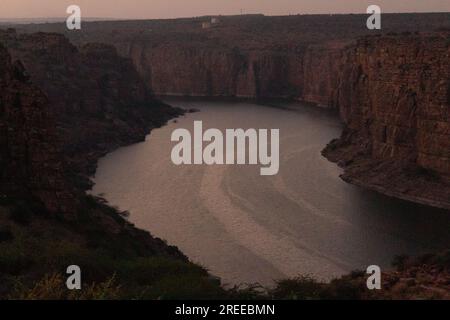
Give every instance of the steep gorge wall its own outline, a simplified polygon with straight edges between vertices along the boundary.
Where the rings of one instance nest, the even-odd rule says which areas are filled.
[[[61,141],[62,151],[77,181],[88,187],[90,181],[88,176],[94,173],[98,157],[120,146],[142,141],[152,128],[162,125],[165,121],[180,112],[155,99],[142,80],[130,60],[119,56],[113,46],[96,43],[87,43],[77,49],[64,35],[53,33],[18,34],[13,30],[0,31],[0,40],[7,45],[12,57],[21,61],[33,82],[39,85],[48,97],[50,109],[57,126],[57,134]]]
[[[114,257],[125,255],[150,256],[155,255],[169,257],[186,262],[187,258],[177,249],[135,227],[120,215],[119,211],[85,194],[87,177],[90,168],[94,168],[99,155],[120,145],[143,139],[152,127],[163,124],[165,120],[180,113],[147,95],[146,89],[129,60],[118,57],[113,47],[96,44],[87,45],[80,51],[70,44],[63,36],[55,34],[35,34],[19,38],[12,29],[3,34],[0,29],[0,208],[2,231],[11,235],[9,240],[2,239],[2,245],[11,242],[11,246],[16,250],[15,237],[23,242],[22,233],[30,234],[36,243],[52,241],[57,245],[65,242],[83,244],[95,250],[99,247],[114,251]],[[12,268],[14,275],[28,273],[35,274],[34,264],[24,268]],[[32,256],[37,247],[30,245],[19,255]],[[93,232],[98,234],[104,240],[97,242],[97,235],[93,241]],[[19,225],[24,229],[10,228],[11,225]],[[55,259],[61,259],[57,251]]]
[[[337,77],[335,60],[340,56],[342,44],[305,47],[265,48],[211,47],[203,44],[167,43],[155,45],[138,42],[132,42],[126,47],[119,48],[123,54],[131,58],[140,73],[154,93],[158,95],[202,96],[213,97],[221,96],[247,98],[293,98],[323,105],[329,105],[336,86]]]
[[[50,111],[47,98],[40,90],[31,84],[22,64],[18,62],[13,62],[6,49],[0,44],[0,189],[1,197],[7,196],[20,197],[33,197],[38,200],[52,213],[72,214],[76,205],[73,189],[69,186],[65,178],[65,168],[56,133],[55,123]]]
[[[338,90],[333,103],[339,110],[346,129],[341,138],[328,146],[324,153],[330,159],[338,162],[346,169],[343,179],[393,196],[446,208],[450,208],[450,33],[436,33],[435,34],[370,37],[359,40],[355,45],[346,50],[340,63],[341,69]]]

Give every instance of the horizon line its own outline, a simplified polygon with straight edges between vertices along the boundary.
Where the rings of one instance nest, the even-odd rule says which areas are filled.
[[[155,18],[147,17],[149,18],[139,17],[85,17],[82,19],[95,20],[117,20],[127,21],[138,20],[165,20],[190,19],[196,18],[216,16],[229,17],[242,16],[259,15],[269,17],[277,17],[300,16],[325,15],[369,15],[365,12],[347,12],[331,13],[325,12],[323,13],[300,13],[278,14],[251,13],[221,14],[205,14],[197,16],[190,16],[168,17]],[[5,21],[32,20],[63,20],[67,19],[67,16],[62,16],[58,17],[0,17],[0,20]],[[383,14],[435,14],[450,13],[450,11],[417,11],[397,12],[393,12],[387,11]]]

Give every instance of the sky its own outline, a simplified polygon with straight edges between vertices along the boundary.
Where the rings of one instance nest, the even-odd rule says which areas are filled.
[[[379,5],[383,12],[450,12],[450,0],[331,0],[113,0],[0,0],[0,18],[4,19],[21,18],[33,18],[66,17],[66,8],[70,5],[75,4],[80,6],[84,17],[136,19],[143,19],[189,17],[207,15],[230,15],[244,13],[262,13],[268,15],[308,14],[327,13],[365,13],[368,6],[372,4]]]

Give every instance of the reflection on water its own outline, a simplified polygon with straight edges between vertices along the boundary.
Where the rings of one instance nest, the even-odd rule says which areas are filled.
[[[167,102],[180,107],[201,109],[198,113],[189,114],[152,133],[145,142],[120,149],[101,160],[96,174],[93,194],[103,194],[111,204],[131,212],[130,220],[138,226],[178,247],[195,262],[199,263],[230,284],[257,282],[268,285],[275,279],[309,274],[325,280],[356,269],[361,269],[373,264],[388,268],[394,255],[434,252],[450,247],[450,213],[389,198],[345,183],[339,177],[340,169],[322,157],[320,152],[330,140],[339,136],[341,128],[337,117],[326,110],[287,103],[278,108],[260,106],[249,103],[211,102],[176,99]],[[202,120],[204,128],[231,128],[280,129],[280,172],[274,176],[260,176],[258,166],[241,165],[223,166],[189,165],[176,167],[170,160],[171,149],[176,144],[169,141],[174,128],[187,128],[192,132],[194,120]]]

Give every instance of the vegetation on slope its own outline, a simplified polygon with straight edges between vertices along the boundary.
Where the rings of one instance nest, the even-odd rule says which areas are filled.
[[[311,300],[362,299],[450,299],[450,252],[439,255],[426,255],[415,259],[402,256],[397,257],[394,262],[395,270],[382,274],[383,289],[371,291],[366,288],[367,273],[356,271],[327,283],[318,281],[308,276],[278,281],[273,289],[255,285],[225,288],[203,268],[190,262],[175,247],[167,247],[157,238],[150,245],[143,240],[149,235],[132,227],[123,217],[125,213],[105,205],[102,200],[90,197],[85,198],[85,213],[75,222],[65,222],[47,213],[45,209],[34,201],[24,202],[2,197],[0,206],[0,299],[196,299],[242,299],[246,300],[263,299]],[[73,264],[81,266],[83,283],[82,290],[71,291],[66,288],[66,268]],[[113,222],[119,223],[120,227],[116,229]],[[129,228],[134,231],[123,232]],[[156,245],[160,241],[161,246]]]

